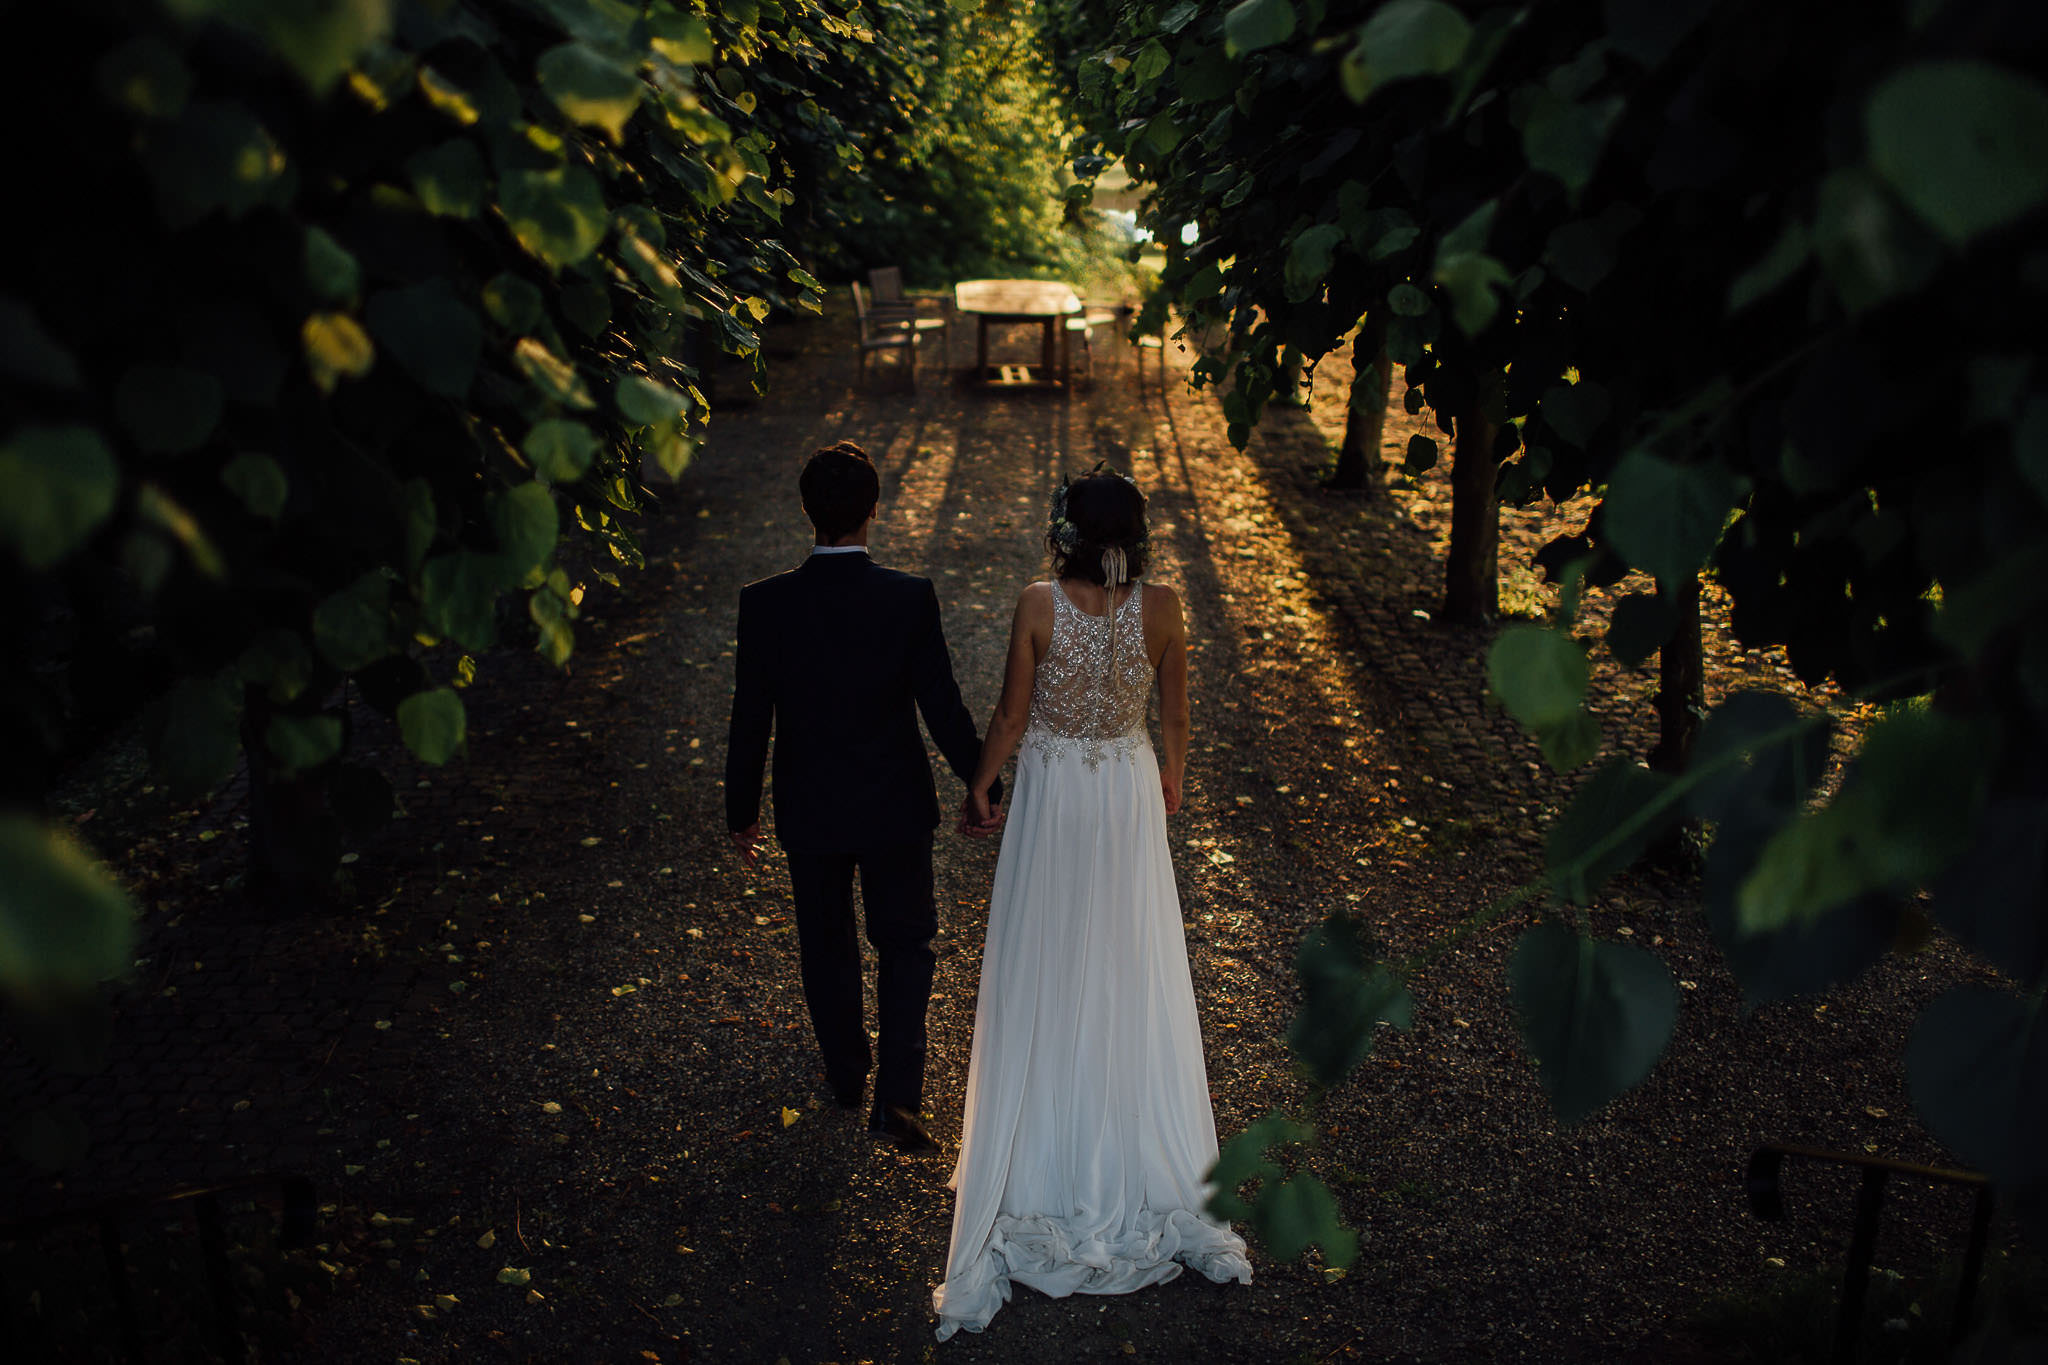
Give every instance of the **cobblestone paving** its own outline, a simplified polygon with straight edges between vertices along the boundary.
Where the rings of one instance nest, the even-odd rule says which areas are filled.
[[[327,1289],[300,1313],[293,1359],[904,1360],[930,1355],[929,1297],[949,1231],[948,1162],[898,1159],[820,1100],[780,859],[750,879],[728,864],[719,784],[737,587],[796,562],[808,542],[793,483],[813,446],[851,437],[876,454],[884,476],[876,558],[935,578],[969,708],[991,709],[1016,590],[1043,572],[1042,511],[1056,478],[1108,459],[1150,491],[1157,579],[1181,587],[1192,624],[1195,740],[1188,811],[1171,827],[1220,1128],[1308,1099],[1280,1038],[1295,997],[1289,960],[1301,933],[1333,908],[1359,908],[1394,953],[1413,950],[1537,870],[1543,817],[1569,790],[1482,694],[1487,631],[1436,624],[1442,472],[1369,501],[1319,488],[1347,377],[1333,364],[1313,411],[1276,413],[1246,453],[1230,450],[1213,397],[1146,380],[1104,345],[1097,379],[1068,398],[928,381],[914,397],[886,370],[856,390],[849,321],[835,318],[776,329],[773,394],[722,412],[711,444],[650,522],[648,570],[596,595],[566,674],[510,649],[483,662],[467,760],[421,771],[368,716],[365,745],[396,773],[408,812],[352,865],[358,912],[251,905],[230,894],[244,809],[234,788],[198,812],[166,813],[133,784],[79,825],[138,882],[148,908],[143,966],[123,993],[114,1066],[97,1077],[59,1081],[0,1057],[0,1085],[79,1103],[98,1145],[90,1174],[56,1185],[8,1168],[5,1204],[34,1209],[268,1169],[305,1170],[321,1184]],[[1595,908],[1598,927],[1659,945],[1690,987],[1674,1056],[1650,1083],[1574,1133],[1557,1131],[1516,1043],[1500,970],[1520,918],[1477,936],[1417,983],[1418,1018],[1321,1107],[1317,1169],[1339,1189],[1365,1249],[1349,1276],[1260,1258],[1251,1289],[1179,1281],[1126,1299],[1054,1301],[1023,1293],[984,1334],[945,1347],[951,1359],[1663,1359],[1677,1351],[1670,1324],[1713,1285],[1754,1282],[1767,1255],[1819,1266],[1835,1251],[1843,1186],[1816,1189],[1784,1228],[1750,1224],[1740,1206],[1740,1159],[1763,1136],[1938,1157],[1911,1121],[1892,1056],[1909,1010],[1956,973],[1945,956],[1889,963],[1858,991],[1745,1015],[1696,922],[1688,886],[1632,878]],[[942,1143],[956,1139],[993,846],[941,835],[942,942],[926,1105]],[[1954,1220],[1907,1201],[1895,1263],[1939,1247]],[[1607,703],[1610,743],[1647,750],[1639,705]],[[1513,601],[1536,607],[1542,595],[1504,546]],[[1546,511],[1510,524],[1510,547],[1540,543]],[[1397,419],[1386,434],[1396,460],[1412,427]]]

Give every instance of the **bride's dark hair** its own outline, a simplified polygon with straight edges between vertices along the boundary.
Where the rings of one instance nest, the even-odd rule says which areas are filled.
[[[1055,577],[1075,578],[1102,585],[1106,582],[1103,560],[1105,551],[1122,550],[1126,566],[1125,581],[1136,581],[1145,572],[1149,539],[1145,514],[1145,498],[1132,480],[1100,463],[1092,473],[1066,483],[1055,493],[1047,540]]]

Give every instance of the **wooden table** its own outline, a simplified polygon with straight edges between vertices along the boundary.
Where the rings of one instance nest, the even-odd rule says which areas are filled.
[[[1069,380],[1064,326],[1067,318],[1082,311],[1082,303],[1070,286],[1054,281],[1015,279],[984,279],[959,282],[955,288],[955,308],[978,319],[975,378],[995,384],[1048,384],[1064,387]],[[988,330],[990,323],[1037,323],[1042,331],[1040,375],[1033,376],[1030,366],[1000,365],[992,372],[988,360]]]

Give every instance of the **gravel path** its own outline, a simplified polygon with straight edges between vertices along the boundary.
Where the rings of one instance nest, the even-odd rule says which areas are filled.
[[[104,1166],[62,1190],[11,1176],[11,1197],[32,1206],[282,1165],[312,1173],[326,1202],[321,1251],[282,1327],[285,1360],[545,1360],[1663,1360],[1693,1351],[1684,1321],[1705,1294],[1839,1261],[1850,1179],[1805,1170],[1788,1180],[1788,1223],[1756,1223],[1741,1198],[1742,1160],[1765,1138],[1940,1160],[1910,1115],[1895,1057],[1913,1010],[1963,970],[1946,950],[1888,960],[1857,989],[1745,1014],[1701,927],[1691,883],[1624,877],[1593,911],[1596,927],[1660,947],[1686,986],[1678,1040],[1653,1080],[1575,1132],[1558,1131],[1517,1043],[1502,968],[1522,915],[1474,937],[1416,984],[1417,1015],[1319,1108],[1315,1168],[1339,1190],[1363,1248],[1348,1275],[1257,1257],[1250,1289],[1184,1279],[1123,1299],[1050,1300],[1024,1291],[984,1334],[934,1349],[927,1294],[941,1269],[993,844],[940,836],[941,931],[926,1101],[944,1158],[902,1159],[826,1104],[801,999],[786,870],[778,855],[750,878],[727,857],[720,786],[736,589],[796,562],[808,544],[794,478],[812,447],[850,437],[876,454],[884,479],[876,558],[935,578],[969,708],[990,711],[1016,590],[1043,572],[1042,513],[1055,479],[1107,458],[1150,492],[1158,579],[1182,589],[1192,628],[1194,742],[1187,809],[1170,828],[1221,1131],[1308,1100],[1280,1036],[1295,1000],[1290,962],[1301,933],[1334,908],[1361,909],[1394,953],[1407,952],[1537,871],[1543,821],[1570,790],[1481,694],[1486,632],[1434,624],[1444,470],[1371,503],[1317,487],[1347,376],[1333,363],[1314,412],[1276,413],[1246,454],[1229,449],[1213,397],[1134,385],[1128,358],[1070,399],[928,384],[914,402],[884,374],[856,392],[847,319],[777,328],[773,394],[721,413],[712,443],[648,529],[649,570],[594,596],[568,675],[508,650],[488,660],[473,700],[471,757],[443,773],[406,772],[409,814],[356,865],[362,912],[324,919],[214,903],[223,865],[199,841],[236,829],[234,790],[166,834],[187,856],[127,865],[149,877],[151,974],[125,997],[116,1069],[72,1089],[93,1122]],[[1921,1265],[1959,1243],[1960,1206],[1900,1190],[1878,1264]],[[1541,605],[1516,556],[1569,514],[1509,518],[1510,604]],[[1725,644],[1715,688],[1780,679],[1779,662]],[[1612,743],[1646,751],[1645,716],[1617,702],[1602,712]],[[183,964],[202,933],[218,980]],[[1396,459],[1414,425],[1401,418],[1386,433]]]

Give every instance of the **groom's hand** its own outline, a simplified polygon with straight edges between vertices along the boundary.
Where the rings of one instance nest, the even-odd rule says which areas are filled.
[[[1004,820],[1004,812],[999,808],[992,808],[985,794],[970,791],[963,800],[958,828],[959,832],[970,837],[984,837],[1001,828]]]
[[[761,836],[761,825],[756,821],[745,829],[730,831],[730,837],[737,853],[746,867],[751,868],[758,866],[760,858],[758,846]]]

